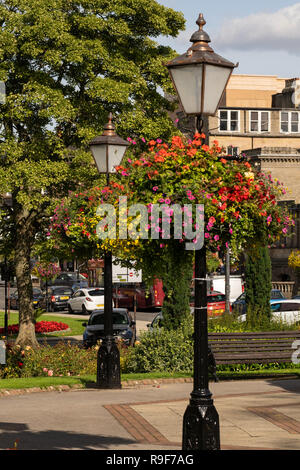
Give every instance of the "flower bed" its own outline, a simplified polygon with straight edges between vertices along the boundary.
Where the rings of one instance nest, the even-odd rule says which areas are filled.
[[[49,333],[51,332],[67,330],[70,327],[66,324],[61,322],[49,321],[40,321],[35,324],[35,332],[38,333]],[[12,335],[17,334],[18,334],[19,329],[19,325],[18,324],[8,325],[8,334]],[[0,334],[4,334],[4,328],[0,328]]]

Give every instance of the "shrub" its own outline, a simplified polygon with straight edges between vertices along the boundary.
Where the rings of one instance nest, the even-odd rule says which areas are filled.
[[[190,373],[193,368],[193,341],[192,337],[193,329],[193,320],[190,314],[184,321],[180,327],[175,330],[168,330],[163,328],[148,332],[143,333],[138,344],[128,352],[124,365],[124,372],[185,372]]]
[[[61,341],[54,346],[45,344],[36,349],[28,347],[22,349],[18,346],[14,347],[8,344],[6,350],[6,364],[0,366],[0,378],[36,377],[41,376],[74,376],[96,374],[97,368],[97,353],[99,345],[89,349],[84,349],[79,346]],[[119,343],[121,371],[123,371],[125,366],[130,349]]]

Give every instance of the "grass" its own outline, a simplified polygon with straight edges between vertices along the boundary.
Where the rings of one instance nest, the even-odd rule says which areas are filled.
[[[87,387],[96,384],[96,375],[83,375],[85,376],[63,377],[41,377],[0,379],[0,390],[5,389],[10,390],[14,389],[39,388],[46,388],[51,386],[55,387],[61,385],[73,386],[78,384]],[[300,378],[300,371],[293,369],[269,369],[271,370],[236,371],[232,372],[226,371],[222,371],[218,372],[218,377],[220,381],[225,380],[239,380],[256,379],[279,378],[291,376],[298,378]],[[192,374],[180,373],[158,373],[130,374],[122,374],[121,379],[122,382],[147,380],[156,380],[172,378],[172,379],[183,378],[191,378]]]

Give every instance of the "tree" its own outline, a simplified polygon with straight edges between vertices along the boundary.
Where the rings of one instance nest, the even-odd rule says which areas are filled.
[[[1,231],[6,250],[14,249],[15,268],[20,301],[19,333],[17,344],[37,346],[34,330],[31,281],[30,276],[30,258],[37,235],[43,233],[53,206],[53,198],[62,197],[81,185],[89,188],[99,177],[86,147],[90,139],[99,133],[107,119],[108,111],[112,111],[116,117],[118,132],[124,137],[136,133],[147,136],[151,133],[168,136],[173,132],[173,124],[166,112],[172,107],[159,90],[170,91],[171,86],[163,63],[175,55],[170,48],[159,45],[152,39],[162,35],[176,36],[184,26],[183,15],[161,5],[154,0],[110,0],[81,0],[2,0],[0,7],[1,28],[0,37],[0,79],[6,83],[6,103],[0,107],[1,130],[0,141],[1,158],[0,165],[0,194],[11,193],[13,206],[7,209],[2,218]]]
[[[254,314],[256,318],[252,319],[256,322],[260,321],[264,322],[264,320],[269,321],[271,317],[271,312],[270,301],[272,285],[271,280],[271,261],[268,247],[254,246],[252,248],[247,250],[246,262],[245,266],[246,296],[245,300],[246,302],[247,310],[250,316]]]
[[[58,203],[51,223],[49,244],[66,249],[89,250],[99,257],[108,249],[123,263],[134,263],[137,269],[142,269],[144,280],[150,282],[155,277],[162,279],[166,297],[163,308],[164,319],[169,326],[176,327],[189,311],[189,297],[193,271],[193,249],[187,249],[186,242],[196,242],[203,231],[207,247],[213,253],[224,252],[229,243],[234,258],[251,245],[263,246],[278,239],[293,222],[276,201],[282,193],[282,185],[273,183],[265,174],[252,172],[249,162],[232,162],[220,157],[222,150],[216,143],[212,148],[202,144],[203,135],[196,134],[193,140],[188,141],[179,136],[174,136],[169,143],[164,143],[162,139],[150,140],[144,151],[132,144],[121,165],[116,167],[117,173],[108,185],[103,185],[84,192],[74,193]],[[105,215],[96,210],[108,203],[114,207],[116,216],[116,231],[109,237],[109,225]],[[170,223],[170,238],[162,237],[164,219]],[[203,204],[205,209],[204,221],[196,213],[197,204]],[[161,206],[161,215],[154,215],[153,207],[157,204]],[[125,222],[126,236],[120,236],[120,228],[124,229],[124,212],[127,218]],[[120,207],[120,198],[126,196],[127,206]],[[188,227],[194,229],[194,240],[188,233]],[[176,208],[180,207],[179,228],[176,212]],[[135,203],[140,205],[137,212],[131,211]],[[175,237],[175,231],[181,228],[180,237]],[[143,212],[147,215],[146,220],[140,218]]]
[[[295,276],[295,282],[294,284],[292,293],[293,297],[299,295],[300,281],[300,250],[294,250],[296,251],[292,251],[288,259],[288,265],[294,270]]]

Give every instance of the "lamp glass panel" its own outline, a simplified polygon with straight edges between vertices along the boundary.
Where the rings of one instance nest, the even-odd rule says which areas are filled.
[[[124,145],[109,145],[108,156],[109,154],[109,166],[108,171],[111,173],[116,171],[114,167],[120,165],[121,162],[127,147]]]
[[[107,170],[106,165],[106,146],[105,144],[103,145],[91,145],[90,148],[92,153],[99,172],[100,173],[106,173]]]
[[[176,88],[183,107],[186,114],[201,114],[201,101],[202,79],[202,71],[203,67],[202,64],[194,64],[192,65],[188,65],[176,67],[171,68],[170,71]]]
[[[225,67],[206,64],[205,82],[204,99],[203,114],[212,115],[216,113],[219,103],[225,89],[228,80],[233,69]]]

